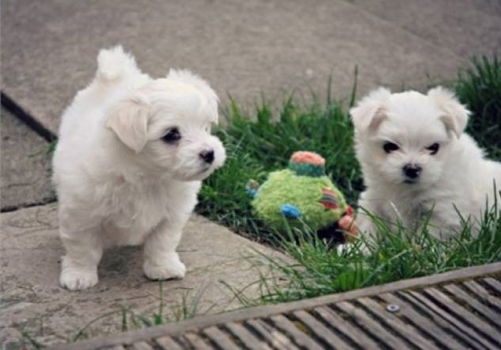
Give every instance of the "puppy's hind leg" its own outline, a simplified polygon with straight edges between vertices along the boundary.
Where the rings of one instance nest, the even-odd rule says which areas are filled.
[[[80,290],[89,288],[97,284],[98,280],[97,267],[102,255],[103,250],[102,243],[98,235],[99,231],[95,230],[76,232],[65,232],[61,230],[60,235],[67,254],[62,259],[61,268],[60,285],[70,290]]]
[[[182,225],[170,225],[165,219],[150,235],[147,239],[144,245],[144,260],[143,269],[145,274],[149,279],[156,280],[161,280],[179,278],[184,278],[186,269],[184,263],[182,263],[176,250],[182,234]]]

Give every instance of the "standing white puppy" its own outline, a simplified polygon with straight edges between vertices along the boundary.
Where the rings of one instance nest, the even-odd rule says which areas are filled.
[[[364,209],[392,223],[399,222],[410,229],[416,229],[423,218],[429,216],[431,233],[438,238],[447,238],[461,228],[461,221],[457,209],[465,219],[470,218],[475,234],[479,227],[479,219],[486,207],[486,203],[494,204],[494,196],[499,196],[499,192],[494,193],[494,182],[498,191],[501,187],[501,164],[484,159],[484,154],[471,137],[464,133],[469,113],[465,107],[459,103],[452,93],[438,86],[424,95],[414,91],[392,94],[389,90],[382,88],[372,92],[350,111],[355,128],[356,153],[362,168],[366,190],[361,195],[359,205]],[[359,211],[357,220],[361,232],[374,234],[376,230],[372,222],[363,211]]]
[[[205,81],[190,72],[171,70],[166,78],[154,80],[139,70],[133,57],[118,47],[101,51],[98,56],[98,69],[94,79],[88,87],[80,91],[63,115],[58,142],[53,161],[54,174],[53,179],[58,194],[60,235],[67,254],[62,258],[61,285],[72,290],[86,289],[98,282],[97,267],[105,248],[117,245],[136,245],[144,243],[144,273],[151,279],[184,278],[185,268],[176,251],[184,226],[196,204],[201,181],[224,163],[225,151],[220,140],[210,134],[211,125],[218,121],[218,97]]]

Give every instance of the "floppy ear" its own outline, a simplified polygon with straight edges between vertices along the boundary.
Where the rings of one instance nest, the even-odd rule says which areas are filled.
[[[468,119],[470,113],[465,106],[460,103],[452,92],[441,87],[437,87],[428,91],[427,96],[434,100],[434,103],[445,113],[441,118],[446,127],[447,130],[453,132],[458,138],[462,134],[466,127]]]
[[[148,103],[144,96],[136,93],[135,95],[128,97],[124,101],[119,102],[117,106],[113,108],[106,122],[106,126],[111,129],[124,144],[132,150],[138,153],[143,149],[147,141]]]
[[[365,131],[370,129],[375,130],[386,116],[385,117],[384,103],[391,95],[390,90],[381,87],[371,92],[358,103],[356,107],[350,109],[350,113],[353,123],[358,131]]]

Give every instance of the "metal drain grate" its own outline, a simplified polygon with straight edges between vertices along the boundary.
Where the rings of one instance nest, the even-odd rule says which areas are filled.
[[[299,348],[314,349],[334,348],[339,349],[370,349],[381,348],[404,349],[442,349],[446,348],[459,349],[463,348],[490,349],[501,348],[501,282],[494,278],[485,278],[480,280],[429,288],[418,291],[405,291],[389,293],[326,305],[307,310],[299,310],[289,313],[239,322],[233,322],[189,332],[173,337],[164,336],[145,342],[133,343],[131,349],[256,349],[295,349]],[[398,310],[394,312],[388,310],[389,305],[398,305]]]
[[[264,308],[260,308],[258,317],[251,308],[245,318],[246,309],[229,316],[221,315],[221,322],[199,322],[192,320],[181,326],[171,325],[143,337],[137,336],[123,339],[122,345],[105,346],[111,342],[94,343],[95,347],[118,350],[131,349],[145,350],[160,349],[350,349],[501,349],[501,263],[486,265],[490,274],[452,282],[455,273],[446,273],[448,281],[431,284],[407,283],[407,288],[391,288],[391,284],[383,286],[368,289],[369,293],[362,291],[346,293],[338,301],[328,302],[330,296],[294,303],[288,309],[287,304],[269,307],[268,315],[263,313]],[[73,344],[73,349],[89,349],[92,341],[87,344]],[[356,297],[348,298],[350,294],[357,293]],[[466,269],[455,272],[461,276],[462,271],[470,270]],[[111,343],[119,344],[116,337]],[[405,285],[406,281],[395,283]]]

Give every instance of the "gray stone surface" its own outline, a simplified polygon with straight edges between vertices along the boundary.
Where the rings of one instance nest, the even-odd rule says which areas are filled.
[[[449,48],[461,57],[468,58],[476,55],[491,54],[495,52],[501,53],[501,1],[497,0],[407,0],[403,1],[387,0],[345,0],[391,23],[395,26],[412,33],[434,44],[438,47]]]
[[[0,253],[0,342],[28,342],[28,336],[45,345],[63,342],[74,337],[84,326],[86,335],[93,336],[117,332],[122,329],[122,309],[128,308],[135,313],[137,322],[142,325],[141,317],[146,317],[151,321],[154,313],[158,313],[161,298],[163,301],[164,315],[172,320],[183,317],[182,305],[188,308],[187,313],[214,313],[241,306],[231,290],[224,283],[238,290],[250,285],[242,295],[257,297],[257,284],[251,285],[260,279],[260,273],[266,274],[266,269],[256,267],[247,257],[251,255],[257,256],[256,251],[269,255],[279,255],[274,251],[241,237],[199,216],[193,216],[186,228],[182,241],[178,250],[187,267],[187,274],[184,280],[163,281],[163,293],[159,292],[159,282],[148,281],[141,272],[141,248],[135,247],[114,249],[106,252],[99,269],[100,280],[97,286],[85,291],[71,292],[58,287],[59,260],[63,250],[57,235],[56,204],[45,205],[1,214]],[[128,312],[128,329],[135,327]]]
[[[191,68],[209,80],[223,99],[228,92],[240,101],[254,102],[262,91],[269,98],[283,97],[283,90],[316,91],[324,92],[328,76],[332,75],[334,91],[337,97],[347,96],[353,81],[353,66],[359,65],[360,94],[377,85],[424,87],[430,79],[455,77],[457,67],[467,61],[468,57],[458,54],[457,47],[461,50],[478,44],[478,50],[482,51],[482,38],[500,32],[492,20],[499,16],[492,11],[483,10],[484,16],[456,15],[456,7],[439,4],[436,8],[446,18],[461,19],[462,33],[436,26],[437,18],[428,13],[435,11],[434,2],[427,2],[429,8],[419,9],[412,1],[412,12],[399,11],[398,18],[381,18],[358,4],[340,0],[217,1],[213,0],[136,2],[131,0],[73,1],[48,0],[42,1],[8,0],[2,3],[2,54],[4,90],[18,103],[50,129],[56,131],[62,111],[77,91],[91,79],[95,70],[95,58],[99,49],[120,43],[134,52],[141,67],[154,76],[163,76],[169,67]],[[420,28],[428,28],[421,36],[413,26],[404,27],[405,21],[411,22],[420,17]],[[457,9],[468,8],[473,0],[454,0]],[[436,37],[447,36],[443,41],[432,40],[430,32]],[[485,18],[489,18],[489,27],[479,22]],[[490,4],[484,0],[477,5],[481,8]],[[392,4],[407,3],[395,0]]]
[[[42,138],[2,107],[0,115],[0,135],[1,139],[0,150],[0,205],[2,210],[15,208],[38,203],[43,203],[54,198],[50,178],[50,156],[48,152],[50,145]]]

